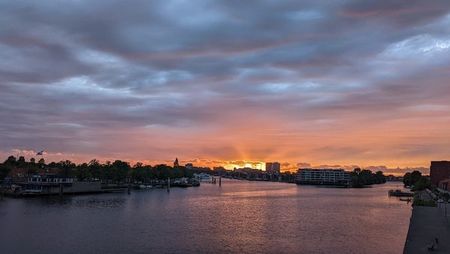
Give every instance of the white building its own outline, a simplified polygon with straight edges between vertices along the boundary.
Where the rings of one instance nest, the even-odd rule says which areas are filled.
[[[297,184],[323,185],[330,185],[349,186],[351,183],[351,178],[350,173],[345,171],[342,169],[299,169],[297,174],[296,181]]]

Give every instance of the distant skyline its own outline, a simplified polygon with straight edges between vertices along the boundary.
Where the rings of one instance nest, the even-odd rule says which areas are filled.
[[[450,160],[450,1],[239,1],[78,1],[56,2],[44,1],[0,1],[0,110],[0,159],[19,154],[28,157],[44,149],[49,160],[69,159],[78,162],[96,158],[102,160],[120,159],[134,162],[167,163],[178,157],[182,162],[193,162],[204,166],[222,165],[227,166],[279,161],[284,169],[293,169],[302,165],[327,165],[395,168],[428,168],[431,160]]]

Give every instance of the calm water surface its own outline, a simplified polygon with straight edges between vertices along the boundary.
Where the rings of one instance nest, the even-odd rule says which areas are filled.
[[[364,189],[338,189],[280,183],[236,181],[224,181],[222,187],[205,183],[199,188],[178,189],[173,188],[169,194],[164,190],[153,190],[127,193],[79,196],[60,198],[5,199],[0,202],[0,253],[225,253],[402,253],[408,228],[411,211],[410,205],[387,196],[387,191],[401,185],[392,183]]]

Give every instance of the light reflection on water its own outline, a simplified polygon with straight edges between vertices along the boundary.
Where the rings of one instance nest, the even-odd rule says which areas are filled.
[[[224,181],[222,186],[203,184],[200,188],[172,189],[169,194],[164,190],[155,190],[118,194],[89,195],[60,198],[6,199],[0,202],[0,247],[3,253],[227,253],[402,253],[411,211],[410,205],[387,196],[387,191],[400,185],[389,184],[363,189],[339,189],[278,183],[235,181]]]

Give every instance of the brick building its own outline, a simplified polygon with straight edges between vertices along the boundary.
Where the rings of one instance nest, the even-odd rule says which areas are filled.
[[[450,161],[432,161],[431,164],[430,170],[430,174],[431,184],[434,186],[439,186],[439,182],[446,179],[450,179]]]

